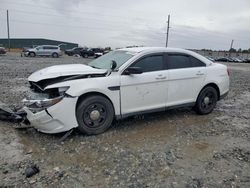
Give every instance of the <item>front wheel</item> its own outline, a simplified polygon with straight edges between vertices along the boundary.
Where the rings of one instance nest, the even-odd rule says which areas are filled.
[[[29,55],[31,57],[35,57],[36,55],[34,52],[30,52]]]
[[[76,115],[78,123],[78,129],[83,133],[85,133],[89,135],[93,135],[102,133],[108,129],[111,125],[114,118],[114,111],[112,103],[106,98],[101,96],[95,95],[86,98],[79,103],[76,110]]]
[[[214,87],[208,86],[209,87],[205,87],[200,93],[196,102],[196,104],[195,108],[197,113],[203,115],[211,113],[216,105],[218,99],[218,95],[216,89]]]

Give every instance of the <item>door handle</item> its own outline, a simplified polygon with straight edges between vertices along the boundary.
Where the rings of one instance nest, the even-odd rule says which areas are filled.
[[[199,72],[196,73],[197,76],[201,76],[205,74],[203,73],[199,71]]]
[[[154,79],[159,80],[167,79],[166,78],[166,76],[160,75],[159,75]]]

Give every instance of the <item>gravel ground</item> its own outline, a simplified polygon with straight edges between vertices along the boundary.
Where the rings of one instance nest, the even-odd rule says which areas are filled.
[[[59,142],[63,134],[49,135],[40,133],[33,129],[14,129],[10,123],[0,122],[0,187],[12,186],[17,187],[185,187],[189,188],[194,187],[250,187],[250,107],[250,64],[228,64],[231,70],[231,89],[229,95],[223,100],[219,101],[213,113],[205,116],[196,115],[191,109],[182,109],[133,117],[116,123],[105,133],[95,136],[87,136],[75,131],[64,141]],[[28,84],[26,79],[32,72],[41,68],[56,64],[79,63],[87,63],[87,59],[71,57],[64,57],[56,59],[48,58],[22,58],[17,54],[9,54],[5,56],[0,56],[0,101],[17,107],[27,91]],[[25,178],[24,171],[31,163],[39,166],[40,172],[30,178]]]

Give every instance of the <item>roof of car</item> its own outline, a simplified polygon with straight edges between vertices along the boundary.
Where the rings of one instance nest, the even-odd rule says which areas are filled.
[[[143,51],[154,52],[173,52],[186,53],[191,51],[183,49],[178,48],[162,47],[135,47],[131,48],[123,48],[118,50],[133,52],[136,53],[145,52]]]
[[[40,46],[53,47],[58,47],[60,46],[54,45],[38,45]]]
[[[169,52],[178,53],[182,53],[186,54],[191,55],[201,60],[207,64],[210,65],[212,62],[206,58],[197,53],[190,50],[187,50],[179,48],[161,47],[135,47],[131,48],[127,48],[119,49],[121,51],[125,51],[133,53],[152,53]]]

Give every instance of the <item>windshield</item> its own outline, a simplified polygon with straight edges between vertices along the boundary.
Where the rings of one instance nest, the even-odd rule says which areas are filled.
[[[134,54],[130,53],[126,51],[112,51],[102,56],[95,60],[91,61],[88,65],[93,67],[95,68],[106,69],[110,69],[110,67],[113,59],[117,64],[116,70],[117,69],[121,66],[132,57],[133,57]]]
[[[35,47],[37,48],[35,49],[39,50],[43,48],[42,46]]]

